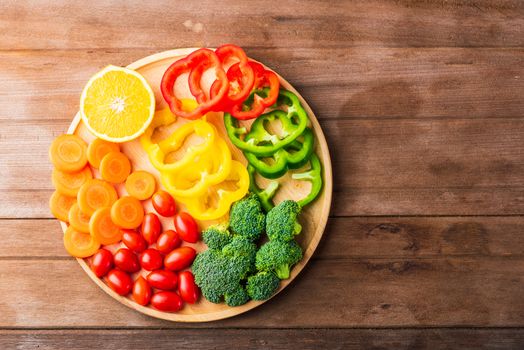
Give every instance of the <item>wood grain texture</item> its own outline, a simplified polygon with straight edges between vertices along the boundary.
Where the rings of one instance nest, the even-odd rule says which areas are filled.
[[[313,259],[375,258],[460,257],[484,256],[491,257],[524,257],[524,220],[518,215],[517,217],[404,217],[400,218],[390,217],[386,218],[376,217],[334,217],[330,218],[319,247],[315,252]],[[0,236],[3,240],[0,246],[0,259],[71,259],[62,245],[59,223],[54,219],[35,220],[15,219],[13,220],[0,220]],[[40,236],[39,244],[28,244],[36,234]]]
[[[522,94],[524,87],[524,48],[502,49],[475,49],[453,48],[442,49],[400,48],[301,48],[291,49],[246,48],[248,54],[275,69],[295,86],[308,102],[321,120],[332,118],[428,118],[459,117],[468,118],[523,117],[524,101]],[[30,50],[0,52],[0,77],[3,81],[0,91],[0,120],[66,120],[76,113],[80,94],[86,81],[95,73],[108,64],[126,65],[157,50],[151,49],[83,49],[77,50]]]
[[[398,350],[421,349],[441,350],[453,348],[476,350],[501,349],[516,349],[524,347],[524,331],[520,329],[497,330],[489,329],[359,329],[307,329],[303,330],[283,329],[237,329],[215,330],[211,329],[139,330],[6,330],[0,331],[0,347],[8,349],[14,348],[21,350],[38,348],[42,350],[61,348],[75,350],[89,350],[95,348],[141,350],[149,348],[154,344],[155,349],[216,349],[229,348],[234,341],[235,349],[283,349],[298,348],[306,350],[315,349],[384,349],[393,348]]]
[[[512,215],[524,213],[524,143],[524,119],[518,118],[476,119],[446,119],[395,119],[323,120],[321,124],[329,144],[334,170],[334,197],[332,214],[337,216],[388,215]],[[50,181],[51,167],[48,161],[47,150],[52,139],[65,131],[69,121],[40,120],[34,121],[5,121],[0,121],[0,129],[10,137],[0,139],[0,162],[6,166],[0,168],[0,190],[12,205],[0,207],[0,217],[50,218],[47,199],[53,189]]]
[[[524,259],[520,257],[458,257],[399,258],[364,258],[318,259],[307,266],[291,285],[261,307],[241,315],[217,322],[192,324],[162,321],[148,317],[124,306],[107,295],[86,276],[75,260],[17,260],[0,260],[0,276],[9,283],[0,283],[0,293],[2,297],[0,327],[108,327],[159,327],[248,328],[252,327],[265,328],[314,328],[319,327],[330,328],[398,326],[406,327],[435,326],[495,326],[499,327],[518,326],[524,324],[524,302],[522,298]]]
[[[409,0],[391,1],[364,0],[356,1],[266,1],[263,6],[252,6],[249,1],[228,0],[219,2],[208,0],[193,3],[185,1],[155,1],[145,6],[139,1],[90,2],[88,7],[83,1],[61,1],[52,3],[31,1],[3,1],[0,10],[0,30],[4,33],[0,40],[0,49],[90,48],[122,48],[131,47],[160,48],[209,46],[232,41],[242,46],[287,47],[336,47],[369,46],[396,47],[413,46],[418,47],[465,46],[472,47],[495,46],[499,47],[524,46],[524,40],[522,36],[524,7],[520,0],[506,0],[494,2],[486,0],[418,1]]]

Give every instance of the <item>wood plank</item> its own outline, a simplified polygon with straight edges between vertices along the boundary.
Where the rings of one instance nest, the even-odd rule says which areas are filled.
[[[479,49],[359,48],[351,49],[333,48],[317,49],[309,48],[287,49],[247,48],[248,54],[274,68],[301,92],[316,113],[319,119],[373,117],[377,118],[476,117],[523,117],[524,101],[521,93],[524,89],[524,49]],[[125,65],[153,53],[159,49],[99,49],[95,50],[62,50],[58,51],[40,50],[0,52],[0,78],[4,82],[0,88],[0,119],[10,120],[72,119],[78,108],[79,96],[84,85],[93,74],[108,64]]]
[[[3,1],[0,10],[0,30],[3,34],[0,40],[0,49],[94,48],[171,47],[175,41],[180,48],[231,42],[244,46],[301,47],[328,47],[383,46],[392,47],[419,46],[490,46],[503,47],[524,45],[522,34],[524,27],[523,17],[524,7],[520,0],[506,0],[494,2],[485,0],[465,1],[386,1],[370,0],[333,2],[303,1],[266,1],[264,6],[254,6],[248,1],[200,1],[196,3],[177,1],[156,1],[145,7],[136,2],[113,1],[109,2],[91,1],[88,6],[82,1],[62,1],[50,3],[43,1]]]
[[[413,258],[475,256],[506,257],[523,257],[524,247],[524,220],[520,217],[412,217],[394,218],[366,217],[336,217],[330,219],[322,241],[314,256],[315,259],[372,258]],[[60,225],[55,219],[33,220],[29,219],[19,220],[0,220],[0,236],[2,240],[0,247],[0,259],[41,258],[68,258],[69,256],[63,248]],[[41,237],[38,244],[27,244],[36,238]]]
[[[289,329],[228,329],[224,330],[202,329],[197,330],[191,329],[163,330],[148,329],[144,330],[8,330],[0,331],[0,347],[7,349],[64,349],[89,350],[95,348],[141,350],[149,348],[154,344],[154,349],[217,349],[228,348],[234,343],[235,349],[327,349],[386,349],[393,348],[398,350],[409,349],[423,349],[440,350],[454,348],[477,350],[490,349],[515,349],[524,347],[524,331],[520,329],[305,329],[301,330]]]
[[[395,215],[503,215],[524,213],[524,179],[521,175],[524,170],[524,119],[516,118],[492,119],[449,119],[379,120],[373,119],[351,120],[323,120],[322,126],[328,140],[334,165],[334,205],[331,213],[338,216]],[[9,205],[0,207],[0,217],[23,218],[50,218],[47,201],[53,187],[50,181],[51,166],[48,160],[47,149],[53,138],[65,130],[68,121],[37,120],[0,121],[2,133],[10,136],[0,138],[0,179],[0,189]]]
[[[207,324],[185,324],[156,320],[135,312],[112,299],[90,281],[74,260],[50,260],[0,261],[0,274],[6,283],[0,284],[0,294],[4,297],[0,307],[0,327],[92,327],[109,328],[114,327],[219,328],[224,327],[247,328],[286,327],[325,328],[356,327],[467,326],[518,327],[524,325],[524,302],[522,298],[524,259],[520,258],[471,258],[384,259],[342,259],[314,260],[292,285],[262,307],[234,318]]]

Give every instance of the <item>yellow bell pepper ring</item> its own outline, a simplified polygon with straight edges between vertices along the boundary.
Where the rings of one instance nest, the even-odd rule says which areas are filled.
[[[232,160],[231,153],[225,141],[221,138],[217,137],[213,146],[216,151],[203,153],[193,162],[176,172],[169,172],[161,171],[161,182],[168,192],[176,199],[180,200],[185,197],[192,197],[201,195],[211,186],[219,183],[225,180],[231,171],[231,166]]]
[[[214,144],[216,133],[215,127],[211,124],[202,120],[196,120],[196,121],[184,124],[176,130],[167,138],[152,146],[148,152],[151,163],[160,171],[173,173],[189,165],[196,157],[205,152],[209,152]],[[187,147],[182,158],[174,162],[166,163],[165,158],[167,154],[178,151],[184,144],[185,140],[193,134],[198,136],[203,139],[202,143],[191,145]]]
[[[186,207],[189,213],[195,218],[199,220],[214,220],[226,215],[229,211],[232,204],[242,198],[247,194],[249,186],[249,175],[246,168],[242,163],[233,160],[231,164],[231,171],[227,177],[223,182],[209,188],[210,189],[200,196],[184,198],[180,200]],[[230,190],[233,181],[236,189]]]

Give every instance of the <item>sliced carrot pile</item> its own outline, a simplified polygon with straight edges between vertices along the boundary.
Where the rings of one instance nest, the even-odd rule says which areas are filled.
[[[128,229],[133,229],[141,225],[144,215],[144,211],[142,206],[139,200],[133,197],[129,196],[123,196],[115,202],[111,208],[111,218],[114,223],[120,227]]]
[[[92,174],[88,165],[81,170],[77,172],[70,173],[61,171],[55,168],[52,173],[52,181],[57,191],[67,196],[76,197],[79,189],[87,180],[92,179]]]
[[[51,212],[56,218],[62,221],[68,222],[68,213],[71,208],[78,200],[74,197],[66,196],[56,191],[51,196],[49,204]]]
[[[103,157],[107,154],[111,152],[119,152],[120,148],[118,144],[109,142],[98,138],[89,144],[87,151],[87,158],[89,162],[93,167],[98,168]]]
[[[131,165],[129,159],[123,153],[119,152],[110,152],[103,157],[100,163],[100,173],[102,178],[107,181],[113,183],[121,183],[125,181],[129,175],[131,170]]]
[[[85,182],[79,189],[77,197],[80,210],[87,215],[92,215],[98,208],[107,207],[111,207],[118,197],[117,193],[113,186],[105,181],[98,179],[92,179]]]
[[[49,150],[49,156],[52,163],[58,170],[65,172],[75,172],[79,171],[87,165],[87,157],[86,153],[87,146],[86,142],[76,135],[61,135],[53,141]]]
[[[103,207],[105,208],[100,208],[95,211],[90,220],[89,227],[91,236],[92,236],[103,245],[108,245],[116,243],[120,241],[122,237],[122,232],[118,226],[112,221],[111,216],[111,207]]]
[[[129,175],[125,183],[125,187],[129,195],[136,198],[140,200],[146,200],[152,196],[156,189],[156,181],[153,175],[145,171],[140,170],[134,172]]]
[[[89,233],[89,225],[90,217],[82,212],[77,202],[71,208],[68,215],[69,223],[75,230],[86,233]]]
[[[94,254],[100,247],[100,243],[93,237],[90,234],[78,231],[71,226],[69,226],[66,230],[63,238],[64,246],[68,253],[75,257],[80,258],[85,258],[90,256]]]

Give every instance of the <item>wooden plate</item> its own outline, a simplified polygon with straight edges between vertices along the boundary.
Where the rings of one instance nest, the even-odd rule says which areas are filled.
[[[300,99],[309,116],[316,138],[316,151],[323,165],[323,176],[324,182],[323,191],[316,201],[305,208],[299,217],[304,229],[297,239],[304,250],[304,257],[292,270],[290,278],[281,282],[279,291],[286,287],[298,274],[309,260],[317,246],[324,231],[330,209],[332,193],[332,168],[327,144],[324,135],[316,118],[312,111],[305,101],[289,83],[280,77],[282,87],[294,92]],[[111,289],[100,279],[96,277],[89,267],[88,259],[77,259],[80,265],[92,280],[109,295],[125,305],[145,314],[161,319],[184,322],[200,322],[217,320],[234,316],[253,309],[264,302],[251,301],[240,307],[229,307],[224,304],[214,304],[202,298],[197,304],[193,305],[186,304],[182,310],[176,313],[161,312],[152,308],[139,305],[128,298],[120,296]],[[139,72],[149,82],[156,96],[157,110],[166,106],[159,90],[160,81],[164,72],[171,63],[187,55],[197,49],[193,48],[186,48],[167,51],[155,54],[139,60],[127,66]],[[153,168],[148,159],[138,140],[121,144],[122,151],[130,158],[134,170],[146,170],[156,175],[159,186],[158,172]],[[281,180],[284,184],[278,192],[275,198],[276,203],[285,198],[299,199],[308,193],[310,186],[309,182],[291,180],[287,174]],[[81,120],[78,112],[69,128],[68,133],[74,133],[89,142],[94,139]],[[230,142],[223,125],[221,113],[216,113],[207,118],[218,128],[224,139]],[[229,144],[234,158],[246,164],[245,160],[240,150]],[[160,137],[187,121],[179,118],[176,123],[159,132]],[[177,94],[190,96],[187,87],[176,85]],[[172,220],[161,218],[164,229],[173,228]],[[198,251],[207,249],[203,243],[191,245]],[[153,211],[150,201],[144,201],[145,211]],[[201,230],[214,222],[199,222]],[[125,191],[122,185],[116,185],[117,190],[121,196]],[[259,185],[264,187],[266,179],[257,178]],[[119,244],[108,247],[112,250],[118,249]],[[66,229],[66,224],[62,222],[62,230]],[[214,78],[208,76],[208,83]],[[94,175],[99,177],[95,168]]]

